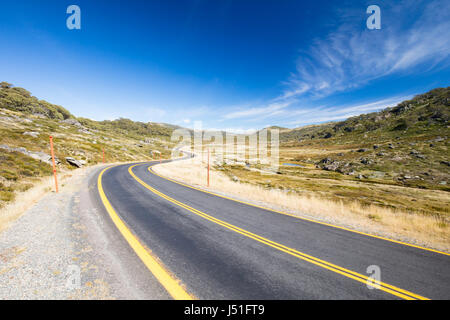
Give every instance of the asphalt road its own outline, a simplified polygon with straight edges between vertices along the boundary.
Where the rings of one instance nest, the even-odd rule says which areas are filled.
[[[111,206],[127,227],[152,254],[172,277],[178,279],[188,294],[197,299],[321,299],[450,299],[450,256],[381,239],[285,215],[216,196],[175,183],[154,174],[147,168],[156,163],[141,163],[136,165],[122,165],[110,168],[101,174],[100,180],[104,194]],[[378,289],[366,285],[366,278],[379,269],[380,281]],[[96,185],[91,190],[100,198]]]

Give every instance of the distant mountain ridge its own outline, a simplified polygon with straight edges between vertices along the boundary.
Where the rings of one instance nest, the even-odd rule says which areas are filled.
[[[103,153],[106,162],[111,163],[115,162],[148,161],[160,155],[164,158],[169,158],[171,154],[171,148],[174,143],[170,141],[171,133],[179,127],[173,125],[150,122],[144,123],[121,118],[113,121],[96,121],[84,118],[78,118],[62,107],[39,99],[33,96],[26,90],[1,81],[0,86],[0,207],[13,200],[17,192],[25,191],[33,185],[37,178],[52,174],[49,145],[49,136],[53,136],[56,160],[59,170],[68,169],[85,165],[94,165],[103,161]]]
[[[432,130],[446,129],[449,124],[450,116],[450,87],[444,88],[436,88],[426,93],[415,96],[413,99],[404,101],[393,107],[387,108],[381,111],[355,116],[339,122],[329,122],[324,124],[302,127],[285,131],[280,134],[281,141],[292,141],[308,139],[316,139],[336,137],[354,136],[358,134],[377,133],[386,133],[390,132],[396,134],[402,132],[409,135]]]
[[[25,89],[19,87],[15,87],[11,84],[6,82],[0,82],[0,108],[6,109],[45,118],[61,121],[72,119],[76,120],[84,126],[91,129],[98,130],[117,130],[122,133],[133,134],[137,139],[139,135],[145,136],[154,135],[169,138],[174,130],[181,127],[169,124],[151,122],[145,123],[122,118],[111,121],[107,120],[101,121],[96,121],[81,117],[77,118],[66,109],[61,106],[50,103],[32,96],[30,92]]]

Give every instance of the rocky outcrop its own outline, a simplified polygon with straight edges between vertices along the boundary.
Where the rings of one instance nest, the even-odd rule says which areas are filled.
[[[83,165],[80,161],[75,159],[71,157],[67,157],[65,158],[66,160],[69,164],[78,168],[81,168]]]
[[[370,159],[366,158],[362,158],[361,157],[360,162],[365,165],[369,165],[373,164],[373,161]]]
[[[31,132],[24,132],[23,135],[26,135],[36,138],[38,137],[40,133],[38,132],[33,131]]]
[[[415,156],[417,158],[421,159],[425,159],[426,157],[419,152],[415,150],[412,150],[410,153],[410,155]]]
[[[316,167],[328,171],[332,171],[344,174],[346,174],[352,171],[351,164],[347,162],[343,161],[339,161],[333,160],[329,158],[324,158],[318,163]]]
[[[81,123],[76,120],[77,119],[70,118],[62,121],[61,122],[63,123],[76,126],[78,127],[82,127]]]
[[[0,145],[0,149],[2,149],[11,152],[18,152],[37,160],[52,165],[52,160],[51,156],[45,153],[41,152],[35,152],[29,151],[26,149],[22,147],[18,148],[13,148],[6,145]],[[60,162],[58,158],[55,158],[56,165],[57,164],[61,163]]]

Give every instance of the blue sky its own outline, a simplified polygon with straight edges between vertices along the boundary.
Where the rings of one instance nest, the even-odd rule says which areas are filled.
[[[38,97],[67,108],[75,115],[100,120],[124,117],[140,121],[166,122],[191,127],[195,121],[202,121],[204,128],[231,129],[239,132],[274,125],[293,127],[333,120],[340,120],[350,116],[377,110],[436,87],[448,86],[450,71],[450,1],[313,1],[263,0],[121,1],[115,0],[27,1],[2,1],[0,16],[0,79],[25,88]],[[76,3],[81,9],[81,30],[69,30],[66,26],[66,7]],[[366,8],[373,3],[381,8],[381,30],[368,30],[366,26]]]

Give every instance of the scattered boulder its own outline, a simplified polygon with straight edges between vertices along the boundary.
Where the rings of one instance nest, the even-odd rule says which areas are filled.
[[[370,178],[380,179],[384,178],[386,174],[384,173],[386,172],[378,171],[374,171],[370,176]]]
[[[379,146],[377,145],[373,145],[373,149],[375,150],[379,148]]]
[[[82,127],[81,123],[79,122],[75,119],[69,118],[71,119],[67,119],[60,122],[62,122],[67,124],[72,125],[79,127]]]
[[[373,161],[367,158],[361,158],[360,161],[362,164],[368,165],[373,164]]]
[[[318,163],[321,164],[329,164],[333,162],[333,160],[329,158],[325,158],[323,159]]]
[[[94,134],[87,129],[87,128],[82,127],[77,131],[84,134],[92,135]]]
[[[144,141],[144,143],[149,144],[157,141],[157,139],[151,138],[146,138],[142,141]]]
[[[445,165],[450,166],[450,161],[441,161],[440,163]]]
[[[351,171],[351,165],[353,164],[343,161],[339,161],[333,160],[329,158],[325,158],[323,159],[317,163],[316,168],[317,168],[328,171],[332,171],[337,172],[343,174],[347,174],[347,172]]]
[[[13,148],[6,145],[0,145],[0,148],[9,152],[18,152],[37,160],[46,163],[50,165],[52,165],[52,160],[51,156],[45,153],[41,152],[35,152],[29,151],[25,148],[22,147],[18,148]],[[59,159],[55,157],[55,163],[58,164],[60,163]]]
[[[84,165],[79,161],[71,157],[67,157],[65,158],[68,163],[73,166],[80,168]]]
[[[415,150],[412,150],[410,153],[410,155],[412,155],[416,157],[421,159],[425,159],[426,157],[419,152]]]
[[[324,165],[322,169],[328,171],[337,171],[339,169],[340,163],[337,161],[333,161],[332,163]]]
[[[31,132],[24,132],[23,135],[26,135],[36,138],[38,137],[40,133],[38,132],[33,131]]]
[[[362,153],[362,152],[366,152],[369,150],[365,148],[361,148],[356,151]]]

